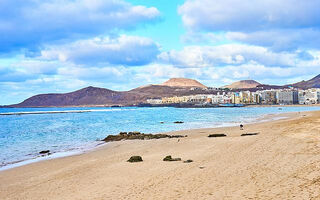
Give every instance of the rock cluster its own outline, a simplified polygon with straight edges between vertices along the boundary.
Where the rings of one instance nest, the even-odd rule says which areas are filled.
[[[131,156],[129,160],[126,161],[131,163],[135,162],[142,162],[143,160],[141,156]],[[173,156],[170,155],[166,156],[164,159],[163,157],[163,161],[182,161],[182,159],[180,158],[173,158],[171,157]],[[185,163],[190,163],[194,161],[190,159],[189,159],[182,162]]]
[[[145,140],[152,139],[169,138],[177,138],[188,137],[186,136],[180,135],[176,135],[158,134],[146,134],[138,132],[121,132],[117,135],[110,135],[103,139],[102,141],[108,142],[126,140]]]

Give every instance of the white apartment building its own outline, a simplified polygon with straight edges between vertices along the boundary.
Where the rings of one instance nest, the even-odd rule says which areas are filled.
[[[320,99],[320,90],[318,89],[311,89],[307,90],[300,90],[299,93],[299,104],[315,104],[320,103],[319,101]]]

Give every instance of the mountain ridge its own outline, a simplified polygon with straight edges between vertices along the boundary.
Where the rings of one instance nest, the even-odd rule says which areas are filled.
[[[289,86],[305,89],[310,88],[320,88],[320,74],[318,75],[313,78],[309,80],[305,81],[304,80],[294,84],[288,85]]]
[[[205,91],[191,90],[192,86],[194,88],[198,86],[207,87],[196,81],[191,79],[187,79],[179,78],[179,81],[174,84],[178,86],[169,86],[165,84],[154,84],[143,86],[138,87],[128,91],[115,91],[103,88],[95,87],[91,86],[80,89],[72,92],[66,93],[57,93],[39,94],[31,97],[18,104],[10,105],[10,107],[54,107],[77,106],[92,106],[96,105],[101,106],[124,105],[132,105],[144,102],[150,98],[158,98],[174,96],[187,95],[197,94],[202,93],[208,93]],[[187,80],[188,83],[182,82]]]
[[[138,104],[144,102],[148,99],[156,98],[202,94],[214,94],[218,91],[208,90],[206,86],[195,80],[191,79],[181,79],[180,77],[178,82],[176,78],[171,81],[170,79],[162,84],[154,84],[143,86],[127,91],[116,91],[108,89],[90,86],[68,93],[59,93],[39,94],[31,97],[18,104],[10,105],[6,107],[55,107],[78,106],[107,106],[120,105],[125,106]],[[231,88],[232,91],[249,89],[253,91],[264,89],[276,89],[287,88],[291,86],[303,89],[311,88],[315,87],[320,89],[320,75],[317,76],[307,81],[303,81],[289,85],[279,86],[261,84],[253,80],[244,80],[246,84],[249,82],[256,86],[253,88],[241,88],[235,89]],[[168,86],[170,85],[179,85],[177,86]],[[202,85],[204,87],[198,87]],[[185,81],[187,81],[187,85]]]

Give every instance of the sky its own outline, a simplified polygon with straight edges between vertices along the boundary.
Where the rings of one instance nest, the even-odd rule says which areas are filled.
[[[26,0],[0,0],[0,105],[4,105],[18,103],[34,95],[44,93],[60,93],[69,92],[89,86],[94,86],[123,91],[149,84],[157,84],[174,77],[182,77],[196,79],[207,86],[218,87],[240,80],[253,79],[265,84],[287,84],[309,79],[320,74],[320,21],[320,0],[173,0]]]

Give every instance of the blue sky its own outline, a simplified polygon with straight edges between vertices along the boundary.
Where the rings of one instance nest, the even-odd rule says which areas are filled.
[[[265,84],[285,84],[308,79],[320,73],[320,15],[318,11],[320,1],[316,0],[303,1],[299,0],[178,0],[174,1],[164,0],[47,0],[0,0],[0,105],[17,103],[35,94],[68,92],[92,85],[117,90],[128,90],[145,84],[160,83],[172,77],[194,78],[209,86],[222,86],[238,80],[253,79]]]

